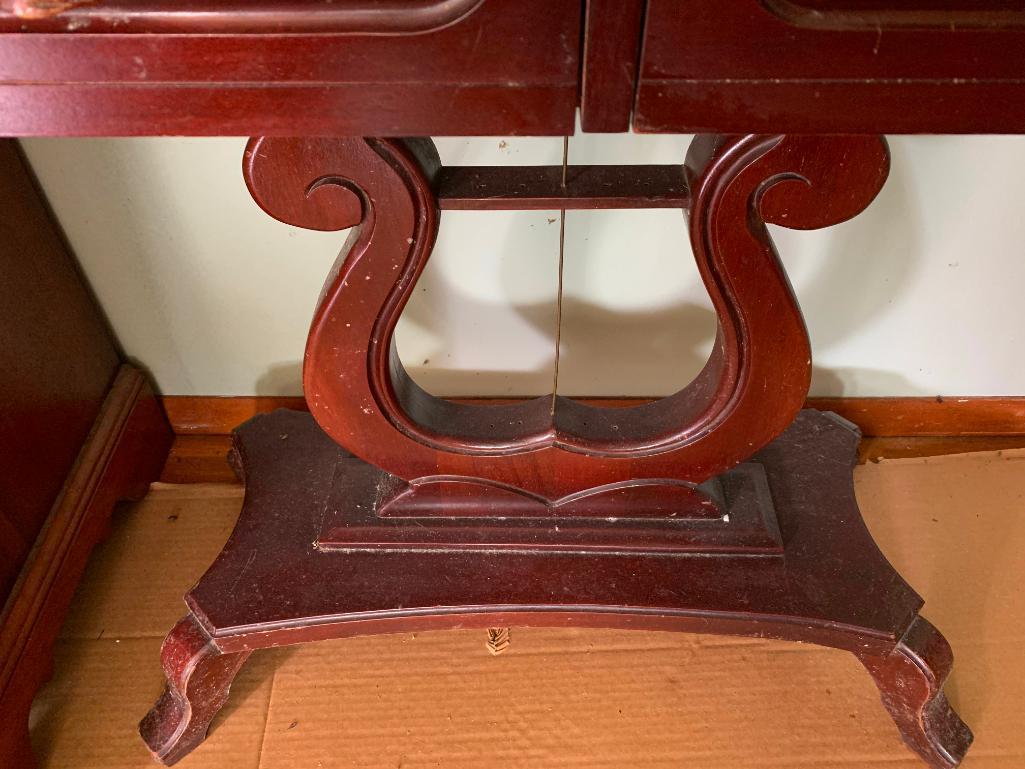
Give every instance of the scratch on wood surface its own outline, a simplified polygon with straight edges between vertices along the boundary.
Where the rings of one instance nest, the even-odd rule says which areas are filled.
[[[95,0],[3,0],[0,5],[3,9],[8,10],[16,16],[25,19],[39,19],[52,17],[76,7],[90,4]]]
[[[256,550],[251,551],[249,556],[243,567],[234,581],[229,591],[229,595],[234,595],[236,589],[239,583],[246,572],[255,559],[256,557]]]

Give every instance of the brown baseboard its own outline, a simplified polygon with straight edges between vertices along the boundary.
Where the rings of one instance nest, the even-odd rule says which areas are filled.
[[[809,407],[836,412],[858,425],[865,436],[883,437],[898,436],[924,437],[931,436],[1025,436],[1025,397],[951,397],[924,398],[813,398],[808,401]]]
[[[811,398],[807,406],[837,413],[860,426],[865,436],[858,451],[861,462],[880,459],[1021,448],[1025,447],[1025,397],[986,398],[982,397],[916,398]],[[168,483],[237,482],[226,460],[232,429],[256,414],[269,412],[277,408],[307,409],[302,397],[211,397],[171,396],[162,400],[177,437],[160,479]],[[647,399],[585,399],[591,405],[626,406],[642,403]]]
[[[36,690],[49,677],[52,666],[52,648],[93,546],[105,535],[113,505],[120,499],[141,498],[159,474],[174,438],[160,405],[141,371],[124,364],[119,370],[91,432],[82,449],[0,615],[0,743],[0,766],[29,768],[33,765],[28,739],[28,712]]]
[[[810,398],[807,405],[812,408],[833,411],[858,425],[866,437],[987,436],[1025,436],[1025,397],[953,397]],[[252,416],[279,408],[307,410],[302,397],[216,397],[164,396],[163,403],[175,433],[179,435],[224,435]],[[644,402],[648,399],[593,399],[582,399],[594,405],[627,406]]]
[[[175,435],[227,435],[240,424],[255,415],[283,408],[306,411],[307,407],[304,397],[276,397],[248,396],[228,397],[206,396],[163,396],[162,403]]]

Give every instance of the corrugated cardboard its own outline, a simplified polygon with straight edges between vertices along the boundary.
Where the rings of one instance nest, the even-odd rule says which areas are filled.
[[[179,765],[184,769],[279,769],[353,767],[691,767],[704,769],[793,767],[910,769],[922,764],[903,747],[868,675],[848,653],[795,644],[653,632],[512,628],[510,648],[496,656],[488,653],[484,631],[450,631],[351,639],[256,653],[244,667],[207,741]],[[955,671],[946,690],[978,738],[964,766],[968,769],[1021,769],[1025,764],[1025,480],[1025,451],[882,462],[859,468],[855,479],[864,514],[883,551],[926,600],[925,615],[944,632],[956,651]],[[161,638],[185,609],[180,597],[219,551],[238,515],[242,491],[235,486],[157,486],[143,502],[119,514],[114,532],[96,553],[58,645],[54,680],[39,695],[33,714],[33,739],[42,767],[97,769],[153,766],[135,728],[164,685],[158,655]]]

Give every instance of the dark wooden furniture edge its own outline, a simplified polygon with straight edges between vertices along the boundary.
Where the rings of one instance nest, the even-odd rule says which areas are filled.
[[[162,409],[143,372],[125,363],[119,370],[90,433],[0,615],[0,743],[0,766],[24,769],[34,766],[28,734],[28,715],[35,692],[51,673],[53,644],[93,547],[106,533],[112,508],[119,499],[140,499],[159,473],[174,438]]]
[[[886,397],[808,398],[807,408],[834,412],[858,425],[864,437],[1025,436],[1025,396],[985,397],[936,396],[932,397]],[[271,396],[162,396],[161,401],[176,435],[227,436],[237,426],[253,416],[279,409],[308,410],[302,397]],[[580,398],[590,406],[634,406],[649,400],[644,398]],[[467,403],[508,403],[508,399],[453,399]]]
[[[629,130],[635,91],[646,3],[641,0],[586,0],[582,54],[580,104],[581,127],[587,132],[616,132]]]

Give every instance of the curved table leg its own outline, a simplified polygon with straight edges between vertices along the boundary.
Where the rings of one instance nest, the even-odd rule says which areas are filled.
[[[167,678],[167,686],[155,705],[140,723],[140,733],[155,758],[166,765],[173,765],[205,739],[211,721],[226,701],[231,683],[250,652],[221,653],[191,613],[179,622],[166,637],[161,649],[162,664]]]
[[[925,619],[917,617],[892,652],[886,655],[858,655],[880,690],[882,702],[892,716],[905,743],[935,769],[951,769],[960,763],[973,740],[973,734],[950,705],[941,688],[952,667],[953,654],[945,638]]]

